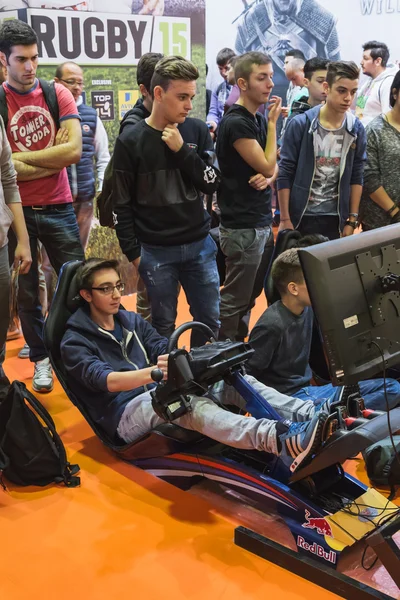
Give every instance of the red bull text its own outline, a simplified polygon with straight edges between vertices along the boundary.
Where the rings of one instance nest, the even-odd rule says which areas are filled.
[[[328,552],[321,546],[316,543],[310,544],[305,541],[305,539],[298,535],[297,542],[297,546],[302,549],[315,555],[320,558],[324,559],[324,560],[333,564],[336,564],[337,557],[337,553],[332,550]]]

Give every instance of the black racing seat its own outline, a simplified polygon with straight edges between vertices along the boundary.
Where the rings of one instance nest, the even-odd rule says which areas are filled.
[[[61,357],[60,347],[68,319],[84,302],[79,295],[76,283],[76,272],[82,261],[71,261],[64,264],[60,272],[54,297],[44,326],[44,343],[54,370],[65,392],[69,398],[78,409],[96,434],[104,444],[118,454],[123,460],[130,461],[140,459],[156,457],[186,450],[205,438],[202,434],[182,428],[172,423],[166,423],[162,424],[132,443],[127,444],[117,436],[112,438],[94,422],[81,399],[76,397],[69,387],[67,376]]]
[[[274,260],[283,252],[296,246],[297,242],[302,236],[298,230],[285,229],[279,232],[276,239],[274,250],[264,283],[264,289],[269,307],[271,305],[280,299],[280,295],[278,291],[274,286],[271,273]]]

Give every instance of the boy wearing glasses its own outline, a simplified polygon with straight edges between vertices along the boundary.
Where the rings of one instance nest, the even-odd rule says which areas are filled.
[[[130,443],[164,422],[152,409],[150,390],[155,387],[150,374],[156,364],[167,378],[168,371],[167,339],[159,335],[153,327],[134,312],[120,310],[121,295],[124,285],[120,278],[118,261],[93,258],[85,262],[77,272],[77,286],[85,304],[70,317],[61,344],[61,354],[71,390],[85,405],[90,416],[107,435],[116,441]],[[305,464],[322,443],[327,415],[309,402],[306,411],[304,402],[283,395],[247,376],[247,380],[286,418],[282,421],[244,417],[225,410],[207,397],[191,397],[192,411],[176,420],[176,424],[187,429],[198,431],[218,441],[238,448],[265,451],[281,455],[292,471]],[[218,384],[216,392],[222,403],[239,404],[240,399],[234,389],[226,384]]]
[[[84,88],[83,72],[79,65],[73,62],[65,62],[57,67],[54,81],[66,87],[73,95],[81,119],[82,141],[82,155],[80,160],[77,164],[73,164],[67,168],[69,183],[73,198],[73,205],[78,224],[82,246],[85,250],[89,239],[93,213],[93,203],[96,193],[101,192],[103,183],[104,173],[110,159],[108,147],[108,137],[103,124],[94,108],[84,103],[81,95]]]

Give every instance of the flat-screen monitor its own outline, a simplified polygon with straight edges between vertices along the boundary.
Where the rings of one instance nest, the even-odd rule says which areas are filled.
[[[400,363],[400,225],[396,224],[298,250],[312,305],[321,331],[326,356],[333,385],[350,385],[375,376],[383,370],[382,350],[387,368]]]

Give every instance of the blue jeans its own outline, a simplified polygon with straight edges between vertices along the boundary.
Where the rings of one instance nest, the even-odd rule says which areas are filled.
[[[387,407],[385,399],[384,386],[383,379],[378,378],[359,382],[361,394],[365,402],[366,408],[374,410],[386,411]],[[334,387],[330,384],[320,386],[307,386],[292,395],[297,398],[305,400],[312,400],[317,406],[327,399],[338,400],[343,387]],[[386,383],[387,395],[390,410],[400,404],[400,383],[393,379],[387,378]]]
[[[30,360],[34,362],[46,358],[47,354],[43,342],[42,334],[44,322],[39,296],[39,280],[37,255],[38,240],[41,241],[49,257],[52,266],[58,274],[63,264],[70,260],[84,260],[84,253],[80,242],[79,231],[72,203],[66,203],[53,206],[44,210],[35,210],[30,207],[23,207],[25,220],[29,236],[32,259],[32,263],[29,273],[19,277],[18,307],[21,324],[25,340],[30,348]],[[10,253],[12,257],[15,247],[15,236],[10,235]]]
[[[217,337],[220,325],[219,318],[219,276],[216,263],[217,246],[209,234],[204,239],[187,244],[175,246],[157,246],[142,244],[139,272],[146,286],[151,307],[152,324],[159,334],[169,338],[174,331],[177,312],[178,284],[182,283],[193,319],[208,325]],[[192,347],[203,345],[207,339],[201,332],[193,330],[191,337],[191,343]]]

